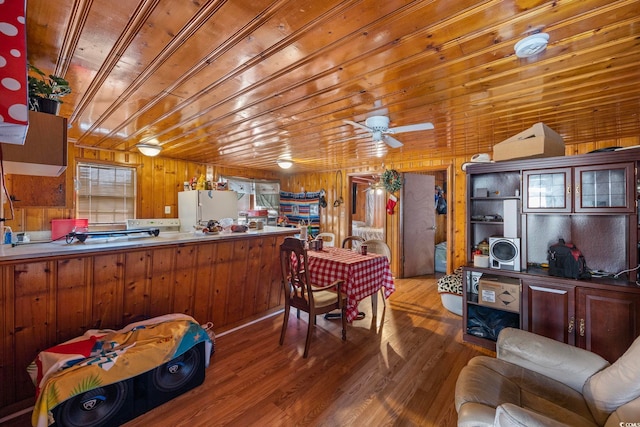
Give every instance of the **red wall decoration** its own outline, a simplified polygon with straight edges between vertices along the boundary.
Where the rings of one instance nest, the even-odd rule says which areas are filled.
[[[18,144],[24,144],[28,123],[28,104],[26,41],[26,21],[25,16],[26,0],[0,0],[0,142]]]

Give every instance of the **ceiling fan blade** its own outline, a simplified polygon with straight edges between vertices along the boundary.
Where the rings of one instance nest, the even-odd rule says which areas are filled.
[[[375,100],[374,102],[374,106],[375,110],[370,112],[366,115],[367,117],[376,116],[387,116],[389,112],[388,108],[384,107],[381,100]]]
[[[388,135],[383,135],[382,140],[388,145],[392,148],[397,148],[402,147],[403,143],[392,137]]]
[[[426,123],[422,123],[410,125],[396,127],[388,129],[388,132],[394,134],[398,133],[418,131],[429,130],[434,129],[433,123],[427,122]]]
[[[349,120],[344,120],[344,122],[353,126],[358,127],[365,130],[369,132],[373,132],[371,131],[373,130],[368,127],[359,123]]]
[[[351,137],[342,138],[335,141],[336,142],[341,142],[358,139],[366,138],[370,138],[372,136],[368,134],[359,134]]]

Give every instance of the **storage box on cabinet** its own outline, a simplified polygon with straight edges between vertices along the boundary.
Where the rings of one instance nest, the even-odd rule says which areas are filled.
[[[520,280],[506,277],[500,277],[498,278],[483,278],[479,280],[478,291],[478,301],[480,305],[491,307],[518,313],[520,312]]]
[[[493,146],[493,161],[501,161],[515,159],[521,159],[560,156],[565,155],[565,146],[563,138],[557,133],[542,123],[537,123],[530,128],[500,143]]]

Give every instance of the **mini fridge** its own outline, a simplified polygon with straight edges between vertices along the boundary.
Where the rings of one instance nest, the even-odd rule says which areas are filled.
[[[224,218],[231,218],[237,221],[238,217],[238,197],[236,191],[195,190],[191,191],[178,192],[178,215],[180,222],[180,231],[184,232],[193,231],[193,227],[202,221],[217,220]]]

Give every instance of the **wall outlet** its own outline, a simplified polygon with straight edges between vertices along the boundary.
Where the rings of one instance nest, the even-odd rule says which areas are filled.
[[[169,206],[165,206],[164,213],[167,214],[171,214],[171,206],[167,205]]]

